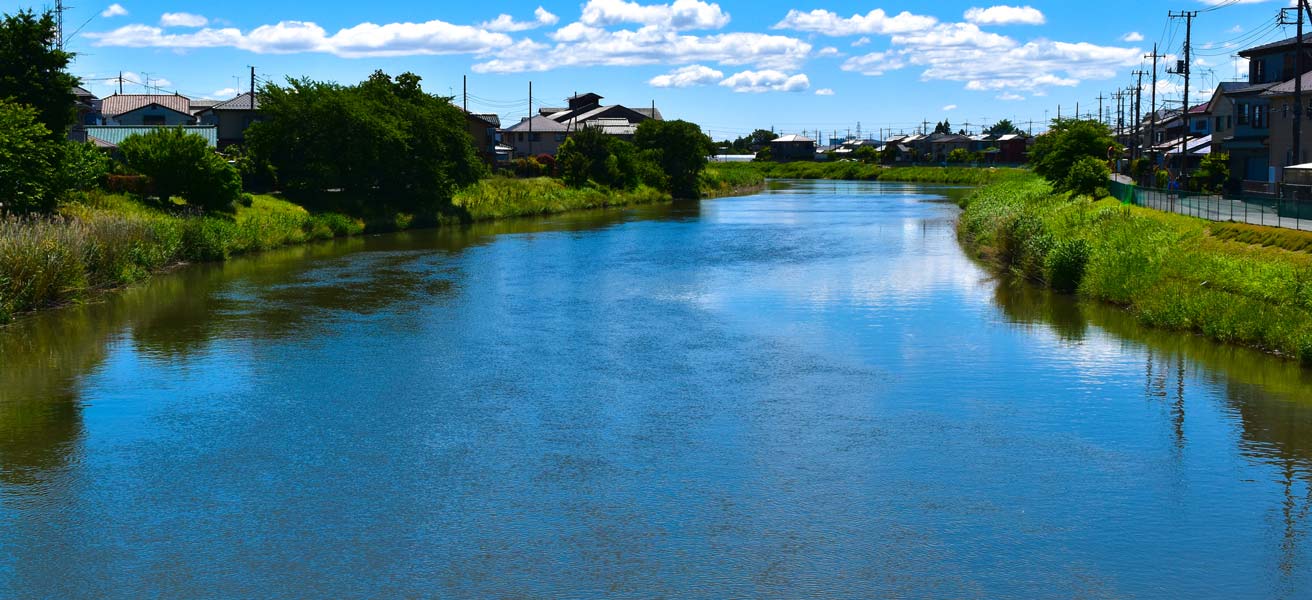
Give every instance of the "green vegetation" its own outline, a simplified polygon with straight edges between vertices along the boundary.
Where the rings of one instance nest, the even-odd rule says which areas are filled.
[[[1212,236],[1218,239],[1253,245],[1276,248],[1297,252],[1312,253],[1312,232],[1237,223],[1211,223],[1209,227]]]
[[[571,188],[559,180],[548,178],[518,179],[494,177],[479,182],[458,192],[452,202],[472,221],[551,214],[575,210],[656,203],[671,200],[668,194],[647,186],[638,186],[631,190],[618,190],[595,187]]]
[[[1088,170],[1087,161],[1081,164],[1078,176],[1073,170],[1082,159],[1089,158],[1107,161],[1109,150],[1119,153],[1120,147],[1115,141],[1109,128],[1104,124],[1096,120],[1055,119],[1047,133],[1038,137],[1030,154],[1033,171],[1053,183],[1061,191],[1072,191],[1071,185],[1084,184],[1083,176]]]
[[[1099,200],[1056,192],[1052,185],[1035,176],[1013,178],[980,189],[965,199],[960,231],[965,242],[981,257],[1029,279],[1088,298],[1124,306],[1145,325],[1199,333],[1217,341],[1248,345],[1312,363],[1312,254],[1241,243],[1240,237],[1293,246],[1298,233],[1237,225],[1215,225],[1202,220],[1123,205],[1112,199]]]
[[[637,127],[634,143],[643,154],[644,158],[653,162],[663,174],[661,189],[666,189],[676,198],[695,199],[701,195],[700,176],[707,164],[707,155],[714,151],[712,142],[697,125],[681,120],[669,121],[645,120]]]
[[[1007,168],[936,167],[886,167],[858,162],[845,161],[841,162],[802,162],[780,163],[759,162],[743,163],[720,163],[710,167],[726,173],[753,171],[764,177],[779,179],[818,179],[886,181],[972,185],[983,185],[1026,173],[1023,169]]]
[[[215,213],[231,213],[241,193],[241,179],[237,169],[209,148],[205,139],[198,135],[186,133],[182,128],[161,128],[146,133],[128,137],[119,146],[126,167],[149,178],[153,184],[154,192],[161,204],[170,205],[174,196],[183,196],[189,205]]]
[[[191,217],[174,215],[123,196],[91,192],[81,202],[65,205],[57,216],[8,216],[0,220],[0,324],[9,321],[15,314],[86,298],[90,293],[135,282],[160,269],[181,261],[222,260],[234,255],[308,241],[361,233],[363,224],[340,214],[312,215],[299,206],[268,196],[254,197],[250,207],[238,206],[234,217]]]
[[[716,163],[707,166],[700,175],[699,187],[703,198],[721,197],[759,188],[765,184],[765,176],[755,163]]]
[[[1206,193],[1221,193],[1230,178],[1229,159],[1228,153],[1210,153],[1201,160],[1200,168],[1190,176],[1190,190]]]

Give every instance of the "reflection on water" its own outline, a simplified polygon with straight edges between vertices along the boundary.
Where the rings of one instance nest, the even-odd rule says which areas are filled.
[[[276,589],[307,596],[582,597],[1307,597],[1312,581],[1312,376],[1295,364],[1190,336],[1142,329],[1129,314],[990,275],[963,255],[954,237],[956,188],[858,182],[777,182],[761,196],[335,241],[179,270],[92,303],[28,318],[0,331],[0,597],[261,597]]]

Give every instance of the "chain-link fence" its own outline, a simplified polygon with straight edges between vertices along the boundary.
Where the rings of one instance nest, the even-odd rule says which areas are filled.
[[[1142,187],[1113,180],[1109,182],[1109,189],[1114,197],[1129,204],[1216,221],[1227,221],[1302,230],[1312,232],[1312,201],[1253,196],[1229,197],[1176,190],[1167,190]]]

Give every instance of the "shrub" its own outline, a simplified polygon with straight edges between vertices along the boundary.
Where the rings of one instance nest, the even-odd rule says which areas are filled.
[[[1045,134],[1038,136],[1031,152],[1031,163],[1034,171],[1049,181],[1059,185],[1064,183],[1073,167],[1083,158],[1107,160],[1109,148],[1118,151],[1120,147],[1115,142],[1108,127],[1103,123],[1092,120],[1058,119],[1053,121],[1051,129]]]
[[[187,133],[179,128],[159,128],[147,133],[130,136],[121,143],[119,147],[129,168],[150,178],[156,194],[164,205],[175,195],[184,197],[189,204],[213,212],[230,212],[241,191],[240,177],[236,169],[208,147],[207,143],[201,136]]]
[[[1083,278],[1090,252],[1090,245],[1083,239],[1077,238],[1057,242],[1047,256],[1045,262],[1045,274],[1050,287],[1061,292],[1070,293],[1077,290]]]
[[[56,187],[62,191],[85,191],[97,187],[109,172],[111,161],[108,156],[92,144],[72,141],[66,141],[61,146],[58,169],[56,173]]]
[[[958,164],[972,161],[972,155],[968,150],[961,148],[957,148],[949,152],[946,158],[946,162]]]
[[[38,112],[33,108],[0,99],[0,206],[0,212],[50,212],[56,204],[57,195],[54,182],[56,165],[60,148],[59,143],[50,139],[50,130],[40,122]]]
[[[1110,170],[1104,160],[1093,157],[1085,156],[1077,160],[1070,168],[1060,187],[1073,193],[1093,196],[1098,188],[1105,187],[1110,176]]]

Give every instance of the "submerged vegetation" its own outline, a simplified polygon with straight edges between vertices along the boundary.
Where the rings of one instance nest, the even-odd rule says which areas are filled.
[[[1055,192],[1051,184],[1034,175],[991,184],[966,197],[960,227],[962,238],[977,255],[1015,273],[1058,290],[1075,292],[1083,297],[1124,306],[1145,325],[1198,333],[1221,342],[1243,344],[1312,363],[1312,253],[1293,251],[1292,234],[1261,231],[1266,228],[1211,223],[1199,219],[1123,205],[1114,200]],[[1270,242],[1266,248],[1246,242]]]

